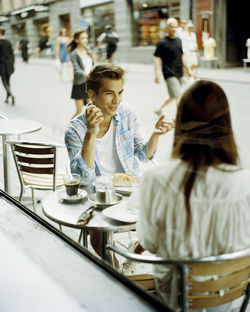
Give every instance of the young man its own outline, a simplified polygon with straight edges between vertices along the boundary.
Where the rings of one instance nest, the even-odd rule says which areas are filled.
[[[0,74],[4,88],[5,88],[7,93],[5,101],[5,103],[8,103],[8,100],[10,96],[12,100],[12,105],[16,104],[15,103],[15,99],[11,91],[10,84],[10,77],[11,75],[14,71],[14,55],[12,46],[9,40],[5,39],[5,28],[1,26],[0,27]]]
[[[110,175],[114,173],[121,172],[129,173],[138,176],[139,174],[139,166],[137,158],[143,161],[147,161],[152,158],[157,148],[159,137],[169,131],[174,127],[173,123],[164,121],[164,115],[160,117],[156,123],[155,128],[149,140],[145,140],[141,127],[136,114],[134,108],[122,102],[124,70],[120,67],[109,63],[94,66],[88,76],[87,81],[87,90],[92,102],[84,108],[83,113],[71,120],[66,129],[65,136],[65,142],[69,155],[71,163],[71,171],[80,174],[85,185],[91,185],[99,175]],[[100,253],[100,237],[95,233],[91,233],[91,244],[97,252]]]
[[[178,24],[176,19],[170,17],[167,22],[167,36],[158,42],[154,55],[155,83],[159,84],[159,75],[160,63],[162,66],[162,72],[168,89],[169,97],[155,112],[157,115],[161,115],[164,107],[175,99],[177,103],[181,94],[181,89],[183,73],[183,66],[186,68],[188,76],[193,76],[191,70],[189,69],[183,56],[182,44],[181,39],[176,37],[176,33]]]
[[[109,63],[105,64],[96,65],[89,74],[87,80],[87,90],[92,102],[84,109],[83,113],[74,118],[67,126],[65,136],[65,141],[68,151],[71,163],[71,171],[82,175],[82,182],[86,185],[90,184],[95,181],[96,177],[100,175],[109,175],[116,172],[124,172],[139,176],[139,167],[137,158],[143,161],[147,161],[152,158],[157,148],[159,137],[169,131],[173,128],[173,124],[169,122],[164,122],[164,115],[157,121],[153,133],[148,141],[145,140],[141,127],[136,114],[134,108],[122,102],[123,84],[123,79],[124,71],[121,67]]]

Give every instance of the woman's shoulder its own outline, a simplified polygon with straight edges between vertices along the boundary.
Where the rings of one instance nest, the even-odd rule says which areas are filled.
[[[180,176],[184,173],[187,168],[187,165],[179,160],[173,160],[165,162],[165,163],[154,168],[149,169],[145,171],[143,176],[145,180],[149,181],[150,180],[154,183],[161,184],[165,185],[165,182],[169,180],[172,175],[176,173],[179,177]]]

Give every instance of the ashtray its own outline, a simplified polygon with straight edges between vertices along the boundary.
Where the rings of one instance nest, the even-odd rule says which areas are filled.
[[[97,198],[97,193],[94,193],[88,196],[88,200],[94,205],[94,207],[103,209],[119,203],[123,198],[123,196],[119,194],[116,193],[115,195],[117,196],[113,197],[112,196],[112,200],[107,202],[101,201],[100,202]]]

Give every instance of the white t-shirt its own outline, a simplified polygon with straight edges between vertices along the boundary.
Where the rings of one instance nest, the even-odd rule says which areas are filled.
[[[113,117],[111,120],[110,126],[108,130],[105,135],[101,138],[97,138],[96,141],[96,147],[97,151],[100,156],[100,168],[101,175],[109,175],[115,173],[124,172],[121,162],[118,156],[115,143],[116,133],[115,128],[113,124]]]
[[[93,65],[93,63],[91,57],[84,57],[86,58],[82,58],[82,60],[84,67],[85,72],[87,75],[90,71]]]

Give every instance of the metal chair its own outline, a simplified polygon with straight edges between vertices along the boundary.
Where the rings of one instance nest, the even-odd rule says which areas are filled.
[[[155,265],[160,264],[169,266],[173,265],[178,268],[180,275],[180,282],[179,303],[182,312],[184,312],[188,309],[198,309],[212,307],[228,303],[244,295],[244,298],[239,311],[242,312],[246,311],[250,296],[250,248],[242,251],[238,251],[230,254],[224,254],[217,256],[213,256],[194,259],[189,258],[185,259],[169,259],[153,256],[144,256],[130,253],[125,250],[113,245],[107,245],[105,250],[110,250],[124,257],[134,261],[153,264]],[[142,275],[127,276],[132,280],[148,290],[154,290],[153,274],[146,274]],[[210,276],[215,274],[218,278],[214,280],[209,279],[205,281],[197,281],[192,277],[203,276]]]
[[[19,202],[22,200],[23,192],[26,188],[30,188],[32,193],[32,200],[34,209],[35,211],[35,202],[34,189],[41,190],[51,190],[55,191],[57,187],[64,186],[63,178],[63,174],[56,174],[56,151],[58,147],[63,147],[63,145],[46,143],[14,141],[7,141],[8,144],[10,144],[19,179],[21,187],[19,198]]]

